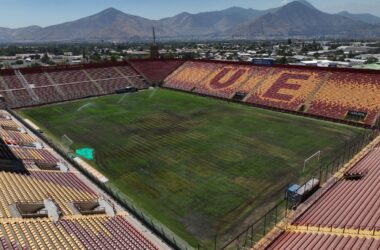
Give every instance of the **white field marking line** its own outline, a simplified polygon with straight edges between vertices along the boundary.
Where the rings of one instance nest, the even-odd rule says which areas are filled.
[[[148,98],[149,99],[151,99],[155,94],[157,90],[155,89],[154,89]]]
[[[78,108],[77,111],[78,112],[87,107],[91,105],[93,103],[89,103],[85,104]]]
[[[127,94],[125,94],[119,99],[118,104],[120,104],[127,96]]]

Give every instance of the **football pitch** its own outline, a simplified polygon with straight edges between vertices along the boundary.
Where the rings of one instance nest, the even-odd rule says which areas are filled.
[[[63,135],[67,135],[73,142],[71,150],[86,147],[95,148],[95,161],[88,161],[109,178],[111,183],[124,193],[140,208],[146,211],[192,245],[199,241],[211,243],[216,235],[221,239],[226,240],[234,236],[256,218],[260,216],[279,199],[284,192],[283,187],[291,181],[298,180],[308,173],[302,173],[304,159],[321,149],[323,159],[330,159],[342,152],[346,141],[353,139],[362,134],[364,129],[260,109],[239,104],[163,89],[156,89],[130,94],[107,96],[20,110],[20,114],[36,123],[46,134],[59,144]]]

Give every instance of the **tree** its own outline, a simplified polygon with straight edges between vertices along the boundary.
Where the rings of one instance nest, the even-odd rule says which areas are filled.
[[[338,61],[345,61],[345,58],[347,58],[343,55],[338,57]]]
[[[82,53],[83,60],[87,62],[87,52],[85,48],[83,48]]]
[[[118,61],[117,60],[117,56],[116,55],[112,55],[111,57],[111,61],[114,62]]]
[[[194,54],[190,52],[186,52],[185,54],[184,52],[183,59],[190,59],[188,60],[193,59],[194,59]]]
[[[49,64],[50,63],[50,59],[47,53],[45,53],[41,59],[41,62],[45,64]]]
[[[34,68],[42,66],[40,64],[35,62],[36,63],[32,63],[30,66],[29,64],[29,67]]]
[[[20,65],[24,64],[23,60],[18,60],[13,64]]]
[[[7,69],[11,69],[12,67],[10,63],[9,62],[5,62],[7,63],[4,63],[4,67]]]
[[[101,60],[101,57],[99,53],[97,52],[96,52],[91,56],[90,60],[91,58],[91,61],[97,62]]]
[[[286,56],[284,56],[276,60],[276,63],[279,64],[287,64],[288,62],[288,61]]]
[[[328,55],[327,59],[328,57],[328,60],[332,61],[336,61],[337,59],[335,55]]]
[[[377,58],[373,57],[369,57],[366,62],[366,64],[370,64],[377,63],[379,60]]]

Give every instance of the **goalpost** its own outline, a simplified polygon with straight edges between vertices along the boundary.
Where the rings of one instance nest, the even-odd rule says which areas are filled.
[[[303,171],[304,172],[308,164],[310,165],[314,165],[319,163],[321,158],[321,152],[323,151],[318,151],[312,155],[304,160]]]
[[[61,138],[62,145],[63,145],[65,150],[68,152],[70,151],[70,148],[73,143],[73,139],[72,141],[65,133]]]

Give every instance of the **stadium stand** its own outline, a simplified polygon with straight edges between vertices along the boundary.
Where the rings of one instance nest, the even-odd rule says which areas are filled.
[[[9,187],[0,191],[1,199],[1,218],[12,218],[10,206],[19,202],[24,203],[39,202],[49,198],[55,201],[64,215],[74,214],[74,211],[70,207],[70,203],[77,201],[91,201],[96,199],[97,197],[94,192],[87,187],[72,173],[63,173],[58,171],[54,172],[47,171],[33,170],[26,174],[17,174],[2,172],[0,174],[0,182],[2,186]]]
[[[88,82],[84,82],[69,84],[59,85],[63,92],[64,92],[67,99],[68,100],[78,99],[86,97],[96,96],[100,94],[98,89],[97,88],[91,81],[86,81]]]
[[[56,89],[55,87],[51,86],[47,86],[45,87],[35,88],[34,91],[38,98],[41,103],[51,103],[58,102],[64,100],[63,98]]]
[[[131,85],[130,80],[121,78],[117,78],[119,79],[112,79],[102,80],[98,80],[97,82],[105,92],[106,93],[113,93],[117,90],[124,88]]]
[[[38,102],[32,99],[32,98],[26,89],[18,89],[11,91],[7,91],[0,93],[3,94],[8,105],[9,105],[12,107],[21,107],[30,106],[38,104]],[[14,98],[11,97],[13,94]]]
[[[14,72],[11,71],[10,73],[8,70],[7,75],[2,76],[3,79],[6,84],[8,89],[19,89],[24,88],[22,84],[17,78]]]
[[[4,155],[3,156],[3,152],[7,152],[3,149],[6,147],[10,149],[13,154],[17,159],[24,160],[30,160],[41,161],[49,163],[53,163],[53,164],[58,162],[58,159],[53,156],[50,152],[44,149],[37,149],[33,148],[16,146],[12,146],[0,145],[0,157],[4,158],[5,159],[10,156]]]
[[[310,109],[307,111],[310,113],[321,115],[334,118],[344,119],[349,111],[364,112],[366,115],[363,122],[370,123],[376,118],[380,109],[380,74],[371,74],[342,72],[336,72],[326,81],[311,103]]]
[[[148,239],[143,236],[122,217],[120,215],[112,218],[106,217],[96,217],[89,220],[63,220],[58,223],[68,232],[77,236],[82,243],[89,249],[145,249],[158,249],[154,245],[150,243]],[[99,233],[98,234],[99,229],[104,229]],[[92,231],[92,234],[88,233]]]
[[[7,119],[3,117],[0,117],[0,125],[2,129],[14,131],[18,131],[20,127],[18,124],[11,119]]]
[[[246,67],[236,68],[228,67],[224,68],[225,64],[223,63],[207,63],[191,61],[186,62],[165,80],[165,87],[173,88],[187,91],[191,91],[196,93],[221,97],[229,98],[231,94],[237,91],[237,85],[242,85],[236,80],[243,78],[243,74],[247,74],[248,68]],[[227,79],[227,81],[223,80]]]
[[[0,94],[4,96],[8,107],[15,108],[45,104],[100,95],[110,94],[116,91],[130,86],[142,89],[149,86],[142,76],[152,84],[160,83],[164,79],[164,87],[232,100],[236,95],[240,97],[239,101],[258,106],[294,112],[359,124],[373,125],[379,117],[380,103],[378,96],[380,95],[380,74],[374,71],[311,68],[307,67],[283,66],[262,66],[245,63],[210,61],[152,60],[132,60],[128,63],[98,64],[70,66],[62,66],[32,69],[10,70],[0,70]]]
[[[290,232],[286,232],[273,244],[266,249],[271,250],[283,250],[306,249],[316,249],[320,250],[335,249],[353,249],[358,250],[379,249],[380,245],[380,240],[371,237],[367,238],[347,236],[338,235],[332,234],[314,233]]]
[[[85,82],[89,80],[82,70],[63,70],[61,71],[57,71],[49,72],[49,74],[55,83],[58,84],[72,83]]]
[[[100,206],[99,200],[103,199],[79,177],[79,173],[70,169],[63,171],[59,169],[48,169],[47,165],[61,163],[64,159],[60,159],[35,136],[19,123],[14,120],[10,114],[5,111],[0,111],[0,164],[3,165],[5,160],[17,160],[22,162],[28,171],[19,173],[15,168],[0,168],[0,249],[7,249],[146,249],[151,250],[160,249],[143,232],[135,227],[130,221],[127,214],[122,210],[116,210],[115,206],[106,201],[116,214],[110,213]],[[52,212],[56,206],[57,215]],[[43,166],[43,169],[35,166]]]
[[[12,130],[8,130],[1,128],[0,129],[0,136],[6,144],[10,145],[31,146],[36,142],[35,138],[26,133],[24,133],[17,131]]]
[[[156,60],[148,59],[146,60],[130,60],[129,62],[134,69],[152,83],[160,83],[171,73],[175,70],[182,64],[185,62],[181,60]]]
[[[62,67],[62,66],[32,69],[10,70],[4,70],[0,71],[0,94],[4,96],[6,102],[9,108],[15,108],[38,105],[83,98],[88,97],[115,93],[116,90],[122,89],[131,86],[141,89],[148,87],[143,78],[130,66],[126,63],[116,63],[112,64],[99,64],[70,66]]]
[[[109,68],[102,68],[86,69],[86,72],[90,75],[93,80],[99,80],[106,79],[119,78],[121,77],[119,73],[112,67],[107,67]]]
[[[347,176],[357,175],[359,179],[347,179],[345,178],[340,181],[307,212],[295,221],[294,225],[338,228],[351,229],[357,230],[358,229],[371,231],[380,229],[380,215],[378,210],[380,202],[380,195],[378,186],[380,182],[380,148],[375,148],[353,168],[346,173]]]
[[[37,87],[50,85],[50,81],[49,80],[46,76],[42,71],[39,73],[25,74],[24,76],[28,83]]]
[[[361,71],[337,69],[327,69],[291,66],[273,66],[273,67],[253,65],[245,63],[210,61],[187,61],[165,79],[164,87],[227,99],[231,99],[237,94],[243,96],[242,101],[254,105],[307,114],[343,121],[351,121],[369,125],[373,125],[379,116],[380,106],[380,73],[371,71]]]
[[[300,109],[301,105],[305,104],[310,95],[319,85],[324,78],[326,73],[321,71],[317,71],[296,69],[290,69],[276,68],[267,79],[262,82],[262,83],[251,96],[248,97],[247,102],[284,109],[289,110],[296,111]]]
[[[47,219],[40,219],[30,220],[26,219],[0,222],[0,236],[1,244],[4,249],[103,249],[139,249],[154,250],[158,248],[132,226],[124,217],[119,215],[114,217],[99,215],[101,216],[78,217],[72,217],[55,222]]]

